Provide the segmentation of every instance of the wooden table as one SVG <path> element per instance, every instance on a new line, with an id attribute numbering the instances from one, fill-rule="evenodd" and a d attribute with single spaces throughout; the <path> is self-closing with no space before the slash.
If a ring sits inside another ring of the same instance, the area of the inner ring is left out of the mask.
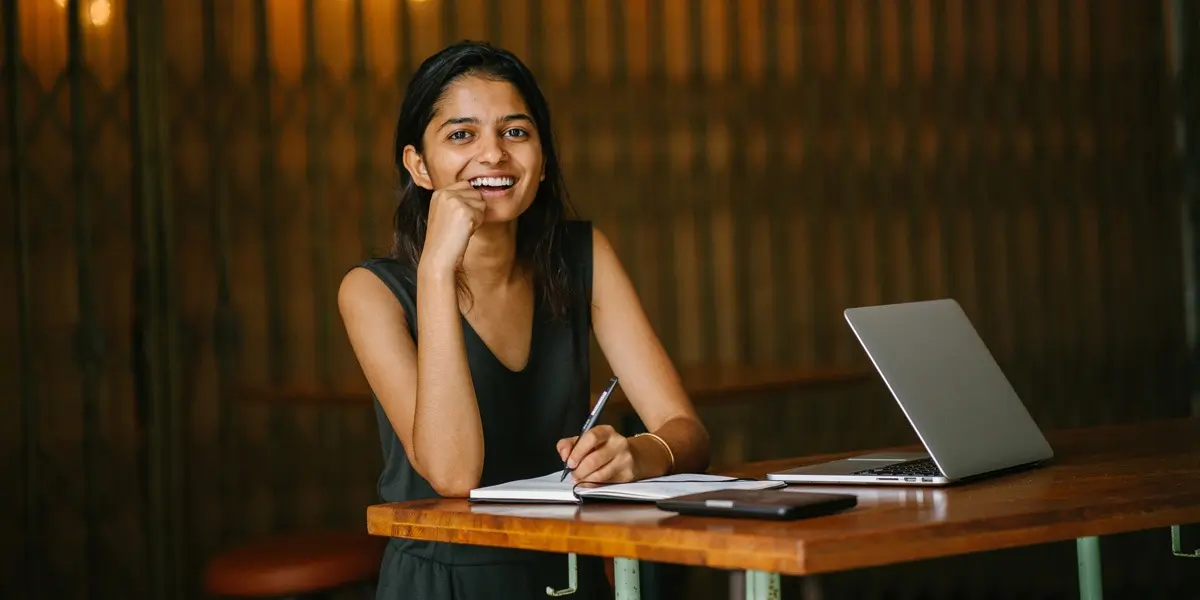
<path id="1" fill-rule="evenodd" d="M 859 507 L 838 515 L 786 523 L 745 520 L 684 517 L 645 505 L 595 503 L 581 506 L 475 504 L 459 499 L 439 499 L 370 506 L 367 511 L 368 532 L 375 535 L 614 557 L 617 598 L 636 598 L 638 560 L 644 560 L 745 571 L 748 598 L 779 597 L 779 574 L 808 575 L 982 551 L 1076 539 L 1081 599 L 1096 600 L 1102 598 L 1099 536 L 1200 522 L 1200 419 L 1177 420 L 1056 432 L 1048 435 L 1057 457 L 1042 467 L 943 489 L 924 488 L 792 486 L 795 490 L 830 489 L 859 495 Z M 729 474 L 762 477 L 769 471 L 850 455 L 843 454 L 750 464 Z"/>
<path id="2" fill-rule="evenodd" d="M 829 367 L 809 367 L 782 364 L 768 365 L 695 365 L 679 368 L 680 377 L 690 398 L 696 405 L 708 405 L 736 401 L 749 394 L 797 388 L 807 388 L 863 380 L 873 375 L 875 371 Z M 245 388 L 240 393 L 246 402 L 298 406 L 319 406 L 370 407 L 373 401 L 372 393 L 364 384 L 345 390 L 296 389 L 282 388 Z M 611 372 L 598 370 L 591 374 L 592 398 L 597 397 L 612 376 Z M 631 408 L 619 385 L 605 410 L 616 412 L 627 412 Z"/>

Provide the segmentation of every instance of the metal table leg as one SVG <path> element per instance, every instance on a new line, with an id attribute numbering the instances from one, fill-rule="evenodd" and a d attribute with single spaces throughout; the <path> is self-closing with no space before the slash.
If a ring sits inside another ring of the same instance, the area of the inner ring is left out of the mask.
<path id="1" fill-rule="evenodd" d="M 578 575 L 577 556 L 574 552 L 568 555 L 568 587 L 561 589 L 555 589 L 551 586 L 547 586 L 546 591 L 547 595 L 551 597 L 560 597 L 570 595 L 576 593 L 577 589 Z"/>
<path id="2" fill-rule="evenodd" d="M 1080 600 L 1103 600 L 1103 593 L 1099 538 L 1094 536 L 1076 539 L 1077 553 L 1077 560 Z"/>
<path id="3" fill-rule="evenodd" d="M 1195 527 L 1191 526 L 1187 529 L 1179 525 L 1175 525 L 1170 528 L 1172 553 L 1174 556 L 1186 558 L 1200 558 L 1200 539 L 1197 539 Z"/>
<path id="4" fill-rule="evenodd" d="M 747 570 L 745 575 L 746 591 L 745 600 L 781 600 L 780 574 L 763 571 Z"/>
<path id="5" fill-rule="evenodd" d="M 639 568 L 639 563 L 637 559 L 623 558 L 614 558 L 614 568 L 615 592 L 616 600 L 641 600 Z"/>

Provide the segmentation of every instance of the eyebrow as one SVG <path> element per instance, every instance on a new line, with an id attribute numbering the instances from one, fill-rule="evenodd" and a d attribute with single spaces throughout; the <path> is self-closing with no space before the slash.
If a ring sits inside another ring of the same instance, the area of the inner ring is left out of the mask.
<path id="1" fill-rule="evenodd" d="M 452 117 L 443 122 L 439 128 L 439 130 L 449 126 L 455 125 L 470 124 L 476 125 L 480 124 L 480 120 L 474 117 Z M 510 123 L 516 121 L 525 121 L 533 123 L 533 119 L 528 115 L 524 113 L 512 113 L 501 118 L 496 122 L 503 123 Z"/>

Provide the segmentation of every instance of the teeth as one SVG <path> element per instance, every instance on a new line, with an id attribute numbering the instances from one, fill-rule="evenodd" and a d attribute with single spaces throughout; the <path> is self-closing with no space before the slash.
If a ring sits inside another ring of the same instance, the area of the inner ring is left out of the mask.
<path id="1" fill-rule="evenodd" d="M 484 186 L 489 187 L 505 187 L 514 185 L 514 179 L 511 177 L 480 177 L 470 180 L 471 186 L 478 187 Z"/>

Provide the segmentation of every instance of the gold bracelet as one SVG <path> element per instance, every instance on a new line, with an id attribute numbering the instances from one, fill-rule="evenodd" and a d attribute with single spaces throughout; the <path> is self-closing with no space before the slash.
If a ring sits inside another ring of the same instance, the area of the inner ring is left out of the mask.
<path id="1" fill-rule="evenodd" d="M 669 458 L 669 466 L 666 474 L 671 474 L 674 470 L 675 464 L 675 460 L 673 452 L 668 444 L 658 435 L 651 433 L 638 433 L 634 437 L 646 436 L 654 439 L 663 446 L 667 453 Z"/>

